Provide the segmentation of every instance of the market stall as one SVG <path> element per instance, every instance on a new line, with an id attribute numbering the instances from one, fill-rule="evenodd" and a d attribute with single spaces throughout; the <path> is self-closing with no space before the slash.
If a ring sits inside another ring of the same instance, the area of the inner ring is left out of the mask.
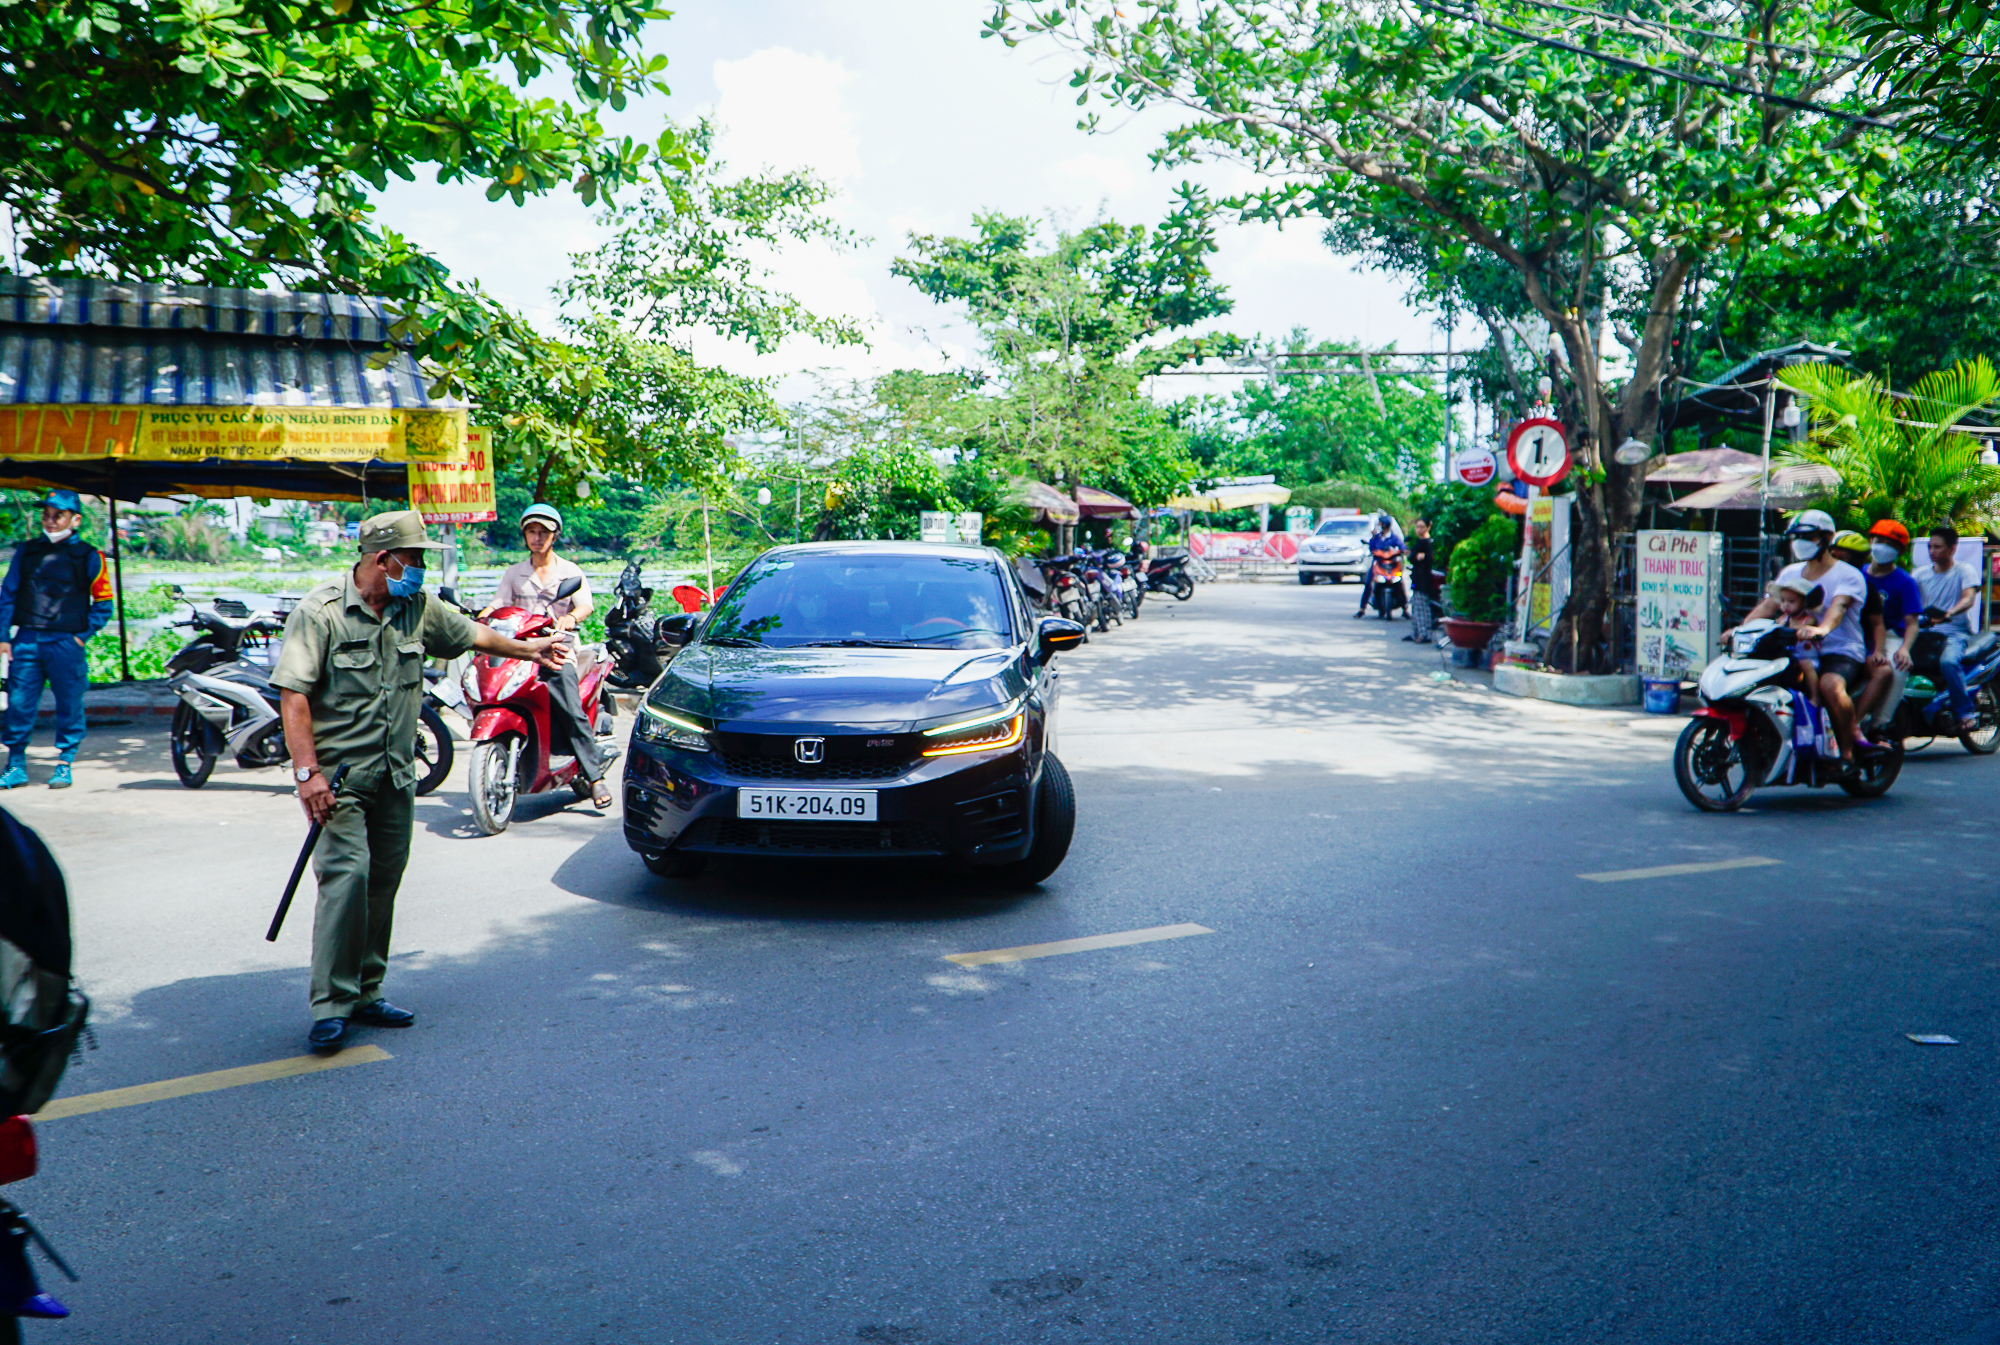
<path id="1" fill-rule="evenodd" d="M 382 301 L 353 296 L 0 276 L 0 485 L 19 488 L 68 487 L 109 501 L 112 561 L 118 576 L 120 648 L 126 643 L 116 503 L 173 495 L 354 501 L 411 499 L 434 518 L 465 521 L 492 517 L 492 462 L 480 437 L 468 434 L 466 405 L 431 396 L 416 361 L 395 342 Z"/>

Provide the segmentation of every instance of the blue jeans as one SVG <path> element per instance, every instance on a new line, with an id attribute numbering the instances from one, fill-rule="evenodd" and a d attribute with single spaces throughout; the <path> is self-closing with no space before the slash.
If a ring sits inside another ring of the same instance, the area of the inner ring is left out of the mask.
<path id="1" fill-rule="evenodd" d="M 88 668 L 84 647 L 73 633 L 22 629 L 13 642 L 8 681 L 8 703 L 0 736 L 11 758 L 24 753 L 33 729 L 45 683 L 54 692 L 56 745 L 63 762 L 73 762 L 85 734 L 84 694 L 88 684 Z"/>
<path id="2" fill-rule="evenodd" d="M 1968 643 L 1968 636 L 1954 630 L 1946 630 L 1944 646 L 1939 658 L 1940 671 L 1947 690 L 1952 711 L 1960 720 L 1975 714 L 1975 706 L 1967 689 L 1961 661 Z"/>

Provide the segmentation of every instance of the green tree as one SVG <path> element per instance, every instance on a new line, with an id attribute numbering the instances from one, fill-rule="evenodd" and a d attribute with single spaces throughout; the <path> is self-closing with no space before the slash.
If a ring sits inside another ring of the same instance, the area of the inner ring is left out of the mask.
<path id="1" fill-rule="evenodd" d="M 433 294 L 444 271 L 410 241 L 376 225 L 372 193 L 425 169 L 442 181 L 485 181 L 491 201 L 571 188 L 587 203 L 638 177 L 650 147 L 605 135 L 597 113 L 661 82 L 665 59 L 640 50 L 641 29 L 666 12 L 626 0 L 459 0 L 439 5 L 368 0 L 5 0 L 0 10 L 0 196 L 11 214 L 22 261 L 40 270 L 243 286 L 279 281 L 412 298 Z M 575 100 L 528 94 L 519 88 L 544 75 L 565 76 Z M 671 161 L 683 149 L 671 127 L 657 147 Z"/>
<path id="2" fill-rule="evenodd" d="M 1895 94 L 1894 107 L 1911 127 L 1935 134 L 1955 157 L 1989 161 L 2000 157 L 2000 31 L 1991 26 L 1992 6 L 1987 0 L 1852 0 L 1855 9 L 1866 16 L 1855 36 L 1870 47 L 1869 73 Z"/>
<path id="3" fill-rule="evenodd" d="M 1058 230 L 1045 246 L 1033 221 L 997 214 L 975 216 L 973 237 L 911 236 L 912 255 L 897 260 L 891 268 L 936 301 L 962 305 L 983 339 L 982 364 L 963 376 L 944 421 L 960 452 L 983 457 L 1012 474 L 1088 482 L 1131 493 L 1134 504 L 1158 503 L 1188 479 L 1194 469 L 1171 417 L 1141 394 L 1144 377 L 1187 356 L 1193 345 L 1155 340 L 1180 327 L 1228 311 L 1229 301 L 1205 263 L 1215 246 L 1199 198 L 1189 193 L 1178 212 L 1156 232 L 1105 221 L 1076 232 Z"/>
<path id="4" fill-rule="evenodd" d="M 1559 411 L 1575 429 L 1577 512 L 1572 593 L 1553 635 L 1551 656 L 1577 671 L 1608 666 L 1613 532 L 1632 523 L 1639 502 L 1637 473 L 1613 470 L 1607 450 L 1630 436 L 1653 441 L 1681 305 L 1692 274 L 1704 259 L 1784 234 L 1824 236 L 1867 224 L 1869 181 L 1892 151 L 1871 140 L 1858 94 L 1845 6 L 1834 0 L 1781 0 L 1750 6 L 1664 0 L 1642 14 L 1584 15 L 1560 30 L 1543 4 L 1512 0 L 1463 9 L 1445 0 L 1404 0 L 1365 7 L 1328 0 L 1217 0 L 1197 6 L 1077 0 L 1046 12 L 1000 0 L 987 29 L 1007 42 L 1050 35 L 1076 53 L 1078 98 L 1128 110 L 1166 106 L 1186 115 L 1154 157 L 1165 166 L 1212 157 L 1244 163 L 1270 185 L 1229 203 L 1252 218 L 1316 217 L 1348 224 L 1364 242 L 1427 235 L 1442 249 L 1476 251 L 1513 272 L 1532 311 L 1553 328 L 1566 355 Z M 1607 335 L 1628 347 L 1629 375 L 1608 379 L 1598 356 Z"/>
<path id="5" fill-rule="evenodd" d="M 1908 397 L 1896 397 L 1877 379 L 1824 364 L 1797 365 L 1781 371 L 1779 381 L 1805 395 L 1813 427 L 1810 441 L 1781 455 L 1782 462 L 1818 464 L 1834 470 L 1841 480 L 1825 500 L 1843 526 L 1865 532 L 1874 521 L 1890 517 L 1906 523 L 1914 534 L 1943 521 L 1975 534 L 1987 530 L 2000 510 L 2000 468 L 1980 462 L 1981 438 L 1958 430 L 1969 418 L 2000 404 L 2000 373 L 1982 357 L 1919 378 Z"/>

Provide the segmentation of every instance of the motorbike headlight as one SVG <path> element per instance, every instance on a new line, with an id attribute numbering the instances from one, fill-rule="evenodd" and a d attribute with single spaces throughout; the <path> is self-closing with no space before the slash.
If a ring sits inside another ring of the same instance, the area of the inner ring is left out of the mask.
<path id="1" fill-rule="evenodd" d="M 691 720 L 661 709 L 648 701 L 643 701 L 636 731 L 642 740 L 660 743 L 690 751 L 706 752 L 713 751 L 703 727 Z"/>

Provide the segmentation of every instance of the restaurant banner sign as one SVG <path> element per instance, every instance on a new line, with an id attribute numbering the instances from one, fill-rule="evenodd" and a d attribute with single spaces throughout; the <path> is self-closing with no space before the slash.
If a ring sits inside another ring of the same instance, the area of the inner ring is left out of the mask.
<path id="1" fill-rule="evenodd" d="M 117 458 L 166 461 L 257 460 L 452 462 L 465 457 L 466 413 L 462 410 L 252 406 L 196 407 L 21 405 L 0 408 L 0 458 L 23 462 Z"/>
<path id="2" fill-rule="evenodd" d="M 490 430 L 469 426 L 465 432 L 463 456 L 453 461 L 434 463 L 411 461 L 408 470 L 410 501 L 427 523 L 459 524 L 492 521 L 497 518 Z"/>

